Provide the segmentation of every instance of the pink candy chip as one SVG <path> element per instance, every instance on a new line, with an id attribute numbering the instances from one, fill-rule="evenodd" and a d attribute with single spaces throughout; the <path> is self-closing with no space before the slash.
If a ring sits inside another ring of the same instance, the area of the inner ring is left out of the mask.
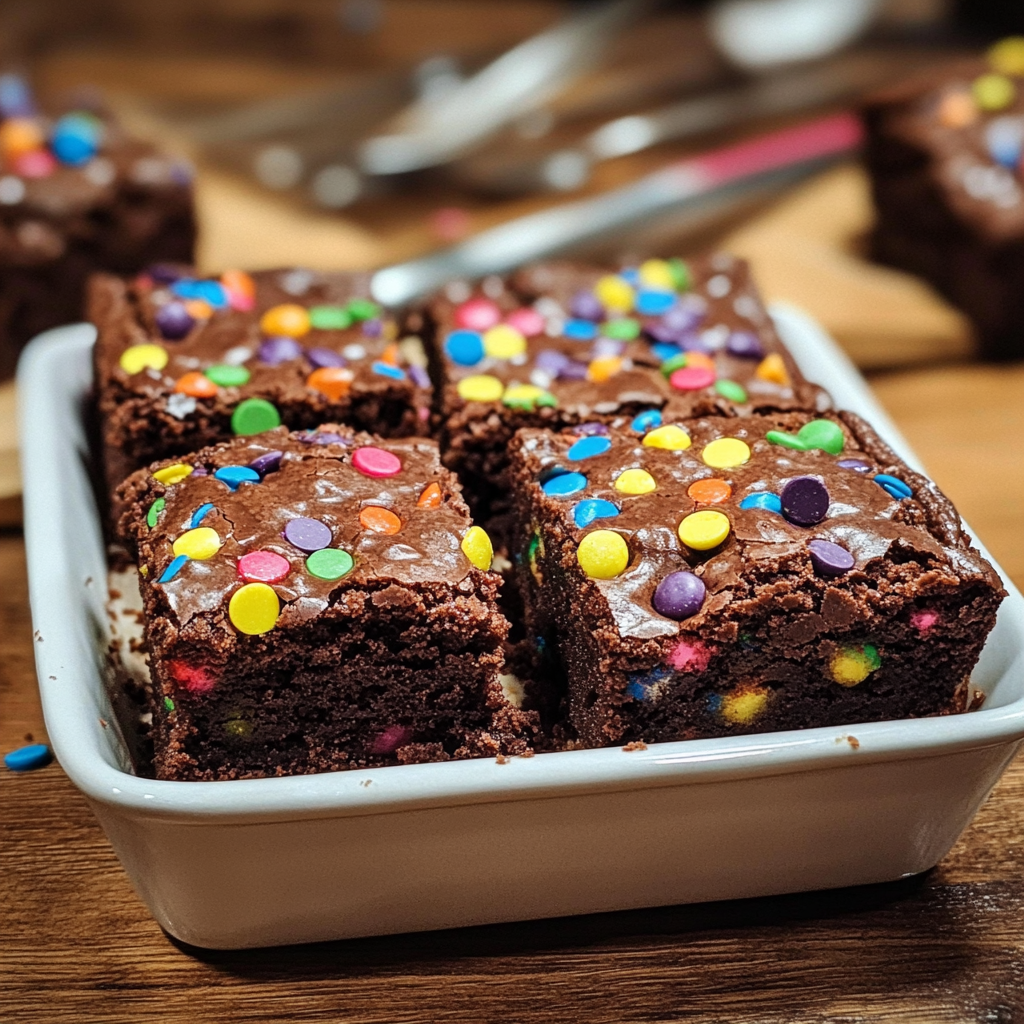
<path id="1" fill-rule="evenodd" d="M 938 613 L 932 610 L 919 610 L 912 613 L 910 620 L 912 626 L 921 632 L 926 632 L 938 622 L 940 617 Z"/>
<path id="2" fill-rule="evenodd" d="M 692 642 L 682 641 L 673 648 L 666 659 L 669 665 L 678 671 L 697 673 L 703 672 L 707 667 L 712 654 L 712 650 L 700 641 Z"/>
<path id="3" fill-rule="evenodd" d="M 501 316 L 498 306 L 491 300 L 484 298 L 474 298 L 468 300 L 457 307 L 454 316 L 456 324 L 462 328 L 479 331 L 484 331 L 500 322 Z"/>
<path id="4" fill-rule="evenodd" d="M 677 390 L 688 391 L 700 390 L 715 384 L 715 371 L 702 366 L 686 366 L 674 371 L 669 378 L 670 385 Z"/>
<path id="5" fill-rule="evenodd" d="M 401 470 L 401 461 L 392 453 L 373 446 L 366 446 L 356 450 L 352 456 L 352 465 L 361 473 L 370 477 L 380 478 L 393 476 Z"/>
<path id="6" fill-rule="evenodd" d="M 372 742 L 369 749 L 370 753 L 379 755 L 392 753 L 399 747 L 407 743 L 414 734 L 410 728 L 397 725 L 386 727 Z"/>
<path id="7" fill-rule="evenodd" d="M 291 565 L 284 557 L 274 552 L 265 550 L 256 550 L 248 553 L 239 558 L 237 565 L 239 576 L 247 582 L 253 582 L 274 583 L 284 579 L 291 570 Z"/>
<path id="8" fill-rule="evenodd" d="M 525 337 L 534 337 L 542 334 L 545 328 L 545 320 L 536 310 L 529 307 L 524 307 L 514 311 L 507 316 L 505 322 L 516 329 Z"/>

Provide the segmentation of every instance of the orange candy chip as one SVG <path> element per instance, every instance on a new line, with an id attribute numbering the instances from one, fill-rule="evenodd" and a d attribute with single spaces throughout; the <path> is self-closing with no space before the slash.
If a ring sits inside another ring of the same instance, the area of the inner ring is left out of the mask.
<path id="1" fill-rule="evenodd" d="M 354 376 L 351 370 L 344 367 L 321 367 L 311 373 L 306 382 L 307 386 L 316 390 L 333 400 L 339 400 L 348 394 Z"/>
<path id="2" fill-rule="evenodd" d="M 686 355 L 686 368 L 699 367 L 717 374 L 717 368 L 714 359 L 705 353 L 699 352 L 688 352 Z"/>
<path id="3" fill-rule="evenodd" d="M 434 509 L 440 507 L 442 500 L 442 496 L 440 488 L 436 482 L 431 482 L 424 490 L 418 498 L 417 505 L 424 508 Z"/>
<path id="4" fill-rule="evenodd" d="M 722 480 L 714 478 L 696 480 L 688 489 L 687 494 L 695 502 L 705 504 L 713 504 L 722 502 L 728 499 L 732 493 L 731 485 Z"/>
<path id="5" fill-rule="evenodd" d="M 220 282 L 228 293 L 230 305 L 235 309 L 245 311 L 253 309 L 255 302 L 255 283 L 252 277 L 243 271 L 235 270 L 228 270 L 221 275 Z"/>
<path id="6" fill-rule="evenodd" d="M 218 386 L 201 372 L 189 372 L 179 378 L 175 385 L 174 391 L 198 398 L 213 398 L 218 392 Z"/>
<path id="7" fill-rule="evenodd" d="M 380 506 L 366 506 L 360 512 L 359 518 L 361 526 L 366 530 L 384 534 L 397 534 L 401 528 L 401 520 L 395 513 L 388 509 Z"/>
<path id="8" fill-rule="evenodd" d="M 184 302 L 185 309 L 193 319 L 209 319 L 213 313 L 213 307 L 203 299 L 192 299 Z"/>
<path id="9" fill-rule="evenodd" d="M 379 357 L 379 361 L 392 366 L 399 366 L 400 349 L 397 343 L 392 343 L 387 345 Z"/>

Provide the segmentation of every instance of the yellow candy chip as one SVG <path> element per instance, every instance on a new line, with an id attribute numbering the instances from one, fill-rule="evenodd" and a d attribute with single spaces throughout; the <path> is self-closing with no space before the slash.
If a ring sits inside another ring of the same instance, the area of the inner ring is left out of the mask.
<path id="1" fill-rule="evenodd" d="M 733 724 L 744 725 L 750 724 L 760 716 L 766 708 L 769 697 L 769 690 L 758 687 L 744 687 L 723 696 L 720 708 L 720 714 L 723 719 Z"/>
<path id="2" fill-rule="evenodd" d="M 628 494 L 644 494 L 655 490 L 657 485 L 651 474 L 642 469 L 634 468 L 623 471 L 614 481 L 615 488 L 621 492 Z"/>
<path id="3" fill-rule="evenodd" d="M 994 44 L 988 51 L 987 56 L 989 63 L 993 70 L 1003 75 L 1024 76 L 1024 36 L 1012 36 L 1004 39 Z"/>
<path id="4" fill-rule="evenodd" d="M 580 543 L 577 552 L 577 558 L 580 566 L 589 577 L 599 579 L 611 579 L 622 573 L 629 564 L 629 551 L 627 543 L 619 533 L 608 530 L 596 530 L 586 535 Z"/>
<path id="5" fill-rule="evenodd" d="M 168 352 L 163 348 L 155 344 L 138 344 L 130 347 L 123 352 L 119 360 L 121 368 L 129 374 L 136 374 L 148 369 L 161 370 L 166 366 L 169 359 Z"/>
<path id="6" fill-rule="evenodd" d="M 624 313 L 632 311 L 635 298 L 635 292 L 631 285 L 624 279 L 617 275 L 605 275 L 599 279 L 593 291 L 598 299 L 607 310 Z"/>
<path id="7" fill-rule="evenodd" d="M 473 526 L 468 530 L 461 543 L 461 549 L 473 565 L 480 570 L 487 571 L 491 568 L 493 557 L 493 546 L 488 534 L 484 529 L 478 526 Z"/>
<path id="8" fill-rule="evenodd" d="M 469 375 L 458 382 L 457 389 L 459 395 L 464 401 L 485 402 L 491 402 L 499 400 L 502 396 L 504 391 L 504 386 L 499 379 L 491 375 Z"/>
<path id="9" fill-rule="evenodd" d="M 678 535 L 683 544 L 694 550 L 709 550 L 723 543 L 730 533 L 731 525 L 727 516 L 723 512 L 712 510 L 704 510 L 690 514 L 683 519 L 678 528 Z"/>
<path id="10" fill-rule="evenodd" d="M 280 611 L 280 604 L 277 594 L 268 584 L 258 582 L 245 584 L 233 594 L 229 602 L 228 613 L 230 620 L 236 629 L 248 635 L 260 635 L 270 631 L 276 624 Z"/>
<path id="11" fill-rule="evenodd" d="M 642 443 L 645 446 L 674 451 L 687 450 L 691 445 L 691 438 L 683 428 L 673 424 L 656 427 L 644 436 Z"/>
<path id="12" fill-rule="evenodd" d="M 510 359 L 524 354 L 527 349 L 525 338 L 520 331 L 507 324 L 498 324 L 487 330 L 483 335 L 483 342 L 485 354 L 490 357 L 500 359 Z"/>
<path id="13" fill-rule="evenodd" d="M 726 469 L 736 467 L 744 464 L 750 459 L 751 453 L 749 446 L 740 439 L 732 438 L 719 438 L 709 443 L 702 452 L 702 458 L 706 465 L 718 469 Z"/>
<path id="14" fill-rule="evenodd" d="M 875 670 L 881 665 L 874 647 L 868 645 L 867 649 L 847 648 L 835 653 L 830 662 L 830 669 L 833 680 L 843 686 L 850 687 L 857 685 L 862 682 Z"/>
<path id="15" fill-rule="evenodd" d="M 786 387 L 790 386 L 791 381 L 783 359 L 779 353 L 772 353 L 765 357 L 759 364 L 755 372 L 757 377 L 763 380 Z"/>
<path id="16" fill-rule="evenodd" d="M 263 333 L 272 336 L 287 336 L 297 338 L 308 333 L 311 326 L 308 311 L 300 305 L 291 303 L 286 303 L 272 307 L 265 312 L 260 321 L 260 328 Z"/>
<path id="17" fill-rule="evenodd" d="M 180 463 L 168 466 L 154 472 L 153 477 L 161 483 L 168 486 L 178 483 L 188 477 L 193 471 L 193 466 Z"/>
<path id="18" fill-rule="evenodd" d="M 670 267 L 666 261 L 658 259 L 650 259 L 641 264 L 638 271 L 640 282 L 646 287 L 654 290 L 665 291 L 676 291 L 676 285 Z"/>
<path id="19" fill-rule="evenodd" d="M 220 548 L 222 543 L 217 531 L 209 527 L 199 527 L 187 531 L 175 540 L 172 549 L 175 556 L 184 555 L 193 560 L 205 560 L 214 556 Z"/>
<path id="20" fill-rule="evenodd" d="M 606 356 L 593 359 L 588 365 L 587 372 L 587 380 L 596 383 L 601 383 L 608 380 L 618 373 L 622 366 L 622 359 L 615 356 Z"/>
<path id="21" fill-rule="evenodd" d="M 972 93 L 976 103 L 984 110 L 993 111 L 1003 109 L 1012 103 L 1016 94 L 1016 88 L 1012 81 L 1002 75 L 994 74 L 987 74 L 979 77 L 972 84 Z"/>

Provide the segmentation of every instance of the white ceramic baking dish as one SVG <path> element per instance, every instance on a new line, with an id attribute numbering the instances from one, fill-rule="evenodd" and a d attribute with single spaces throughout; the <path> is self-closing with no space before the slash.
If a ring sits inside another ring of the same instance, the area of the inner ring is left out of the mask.
<path id="1" fill-rule="evenodd" d="M 46 333 L 28 347 L 19 370 L 27 539 L 37 667 L 49 735 L 60 764 L 88 799 L 140 896 L 163 927 L 182 940 L 204 947 L 250 947 L 787 892 L 892 880 L 926 870 L 946 854 L 1015 754 L 1024 736 L 1024 601 L 1013 586 L 973 679 L 987 695 L 983 710 L 968 715 L 663 744 L 630 753 L 617 748 L 542 755 L 501 764 L 488 760 L 396 767 L 291 778 L 213 783 L 156 782 L 133 776 L 114 721 L 104 675 L 109 632 L 103 543 L 89 478 L 83 411 L 90 384 L 91 327 L 80 324 Z M 829 388 L 839 403 L 866 416 L 910 463 L 916 462 L 854 369 L 816 325 L 797 310 L 778 306 L 772 313 L 806 375 Z"/>

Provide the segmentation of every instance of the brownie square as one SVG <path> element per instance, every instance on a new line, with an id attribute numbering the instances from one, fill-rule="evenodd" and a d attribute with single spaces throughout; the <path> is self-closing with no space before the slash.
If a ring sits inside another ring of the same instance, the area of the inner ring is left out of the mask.
<path id="1" fill-rule="evenodd" d="M 424 329 L 431 342 L 433 373 L 437 387 L 443 460 L 461 476 L 478 517 L 499 514 L 508 507 L 508 444 L 520 427 L 560 428 L 590 422 L 628 424 L 638 416 L 648 423 L 706 414 L 733 416 L 759 411 L 828 407 L 827 395 L 804 379 L 779 340 L 744 261 L 718 254 L 689 261 L 652 259 L 636 267 L 615 269 L 565 263 L 547 263 L 529 267 L 506 279 L 488 278 L 474 292 L 457 283 L 427 305 Z"/>
<path id="2" fill-rule="evenodd" d="M 1004 594 L 996 573 L 970 544 L 955 510 L 932 483 L 903 464 L 861 419 L 845 411 L 820 417 L 797 412 L 681 421 L 644 434 L 614 429 L 600 435 L 521 430 L 513 444 L 513 481 L 519 527 L 517 556 L 532 628 L 553 638 L 567 673 L 569 719 L 584 746 L 674 740 L 922 716 L 965 710 L 976 701 L 969 679 Z"/>
<path id="3" fill-rule="evenodd" d="M 495 607 L 501 577 L 490 570 L 491 542 L 472 522 L 454 476 L 440 465 L 435 443 L 425 439 L 386 441 L 333 426 L 292 434 L 283 428 L 210 446 L 176 463 L 164 460 L 131 476 L 119 489 L 121 538 L 137 558 L 151 671 L 155 772 L 161 779 L 210 780 L 321 772 L 351 768 L 525 752 L 534 718 L 506 700 L 499 677 L 508 624 Z"/>
<path id="4" fill-rule="evenodd" d="M 865 110 L 866 139 L 865 158 L 877 215 L 870 242 L 874 258 L 922 277 L 972 320 L 982 354 L 995 358 L 1024 357 L 1024 185 L 1020 163 L 1024 149 L 1024 48 L 1017 45 L 1016 50 L 994 47 L 987 59 L 957 64 L 876 97 Z"/>
<path id="5" fill-rule="evenodd" d="M 132 471 L 159 459 L 186 453 L 229 438 L 276 427 L 310 428 L 325 422 L 340 422 L 387 437 L 426 434 L 431 391 L 421 344 L 417 338 L 399 338 L 398 323 L 369 298 L 369 275 L 344 273 L 322 274 L 300 269 L 247 273 L 229 270 L 218 279 L 201 279 L 182 268 L 158 266 L 131 282 L 101 274 L 90 283 L 89 316 L 99 331 L 94 355 L 105 474 L 111 490 Z"/>
<path id="6" fill-rule="evenodd" d="M 88 275 L 99 270 L 131 275 L 153 261 L 190 261 L 193 257 L 195 230 L 190 166 L 127 134 L 103 111 L 69 109 L 52 118 L 40 114 L 24 83 L 15 76 L 1 75 L 0 80 L 0 366 L 0 377 L 11 374 L 20 347 L 40 331 L 82 319 L 85 286 Z"/>

